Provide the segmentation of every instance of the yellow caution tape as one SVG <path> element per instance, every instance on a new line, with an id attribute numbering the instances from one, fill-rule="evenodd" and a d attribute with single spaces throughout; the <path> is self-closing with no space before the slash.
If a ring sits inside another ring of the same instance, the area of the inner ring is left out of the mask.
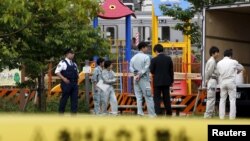
<path id="1" fill-rule="evenodd" d="M 141 117 L 119 116 L 115 117 L 109 116 L 105 117 L 77 115 L 73 116 L 68 115 L 64 116 L 46 115 L 26 115 L 22 116 L 18 115 L 1 115 L 0 120 L 0 141 L 207 141 L 207 126 L 210 124 L 249 124 L 250 120 L 246 119 L 238 120 L 240 119 L 232 120 L 206 120 L 200 117 L 196 118 L 174 118 L 176 117 L 168 118 L 149 118 Z"/>

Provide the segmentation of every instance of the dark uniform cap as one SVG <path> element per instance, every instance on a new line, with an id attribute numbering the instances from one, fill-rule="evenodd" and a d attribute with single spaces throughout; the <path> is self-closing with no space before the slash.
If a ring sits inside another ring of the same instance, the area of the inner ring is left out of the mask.
<path id="1" fill-rule="evenodd" d="M 72 48 L 69 48 L 65 49 L 64 53 L 65 55 L 69 53 L 74 53 L 73 49 Z"/>

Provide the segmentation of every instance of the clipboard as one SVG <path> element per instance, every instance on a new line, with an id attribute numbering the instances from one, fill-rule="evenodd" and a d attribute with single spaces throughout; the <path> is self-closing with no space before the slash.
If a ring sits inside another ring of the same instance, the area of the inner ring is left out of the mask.
<path id="1" fill-rule="evenodd" d="M 99 80 L 97 84 L 96 85 L 96 86 L 105 92 L 106 91 L 107 91 L 110 86 L 110 85 L 105 84 L 103 81 L 104 80 Z"/>

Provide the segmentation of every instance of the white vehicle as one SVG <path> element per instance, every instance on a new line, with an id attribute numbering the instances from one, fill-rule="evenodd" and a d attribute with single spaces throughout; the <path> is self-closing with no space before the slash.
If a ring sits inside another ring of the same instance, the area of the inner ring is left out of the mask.
<path id="1" fill-rule="evenodd" d="M 206 8 L 204 8 L 203 13 L 204 20 L 203 21 L 203 37 L 202 72 L 204 78 L 205 67 L 205 63 L 209 56 L 209 50 L 211 46 L 217 46 L 220 51 L 220 59 L 222 59 L 224 51 L 227 49 L 233 49 L 233 59 L 237 60 L 237 61 L 244 66 L 245 70 L 244 81 L 242 80 L 244 84 L 237 84 L 237 92 L 241 93 L 237 97 L 236 103 L 237 111 L 237 116 L 245 116 L 249 117 L 250 115 L 249 108 L 250 110 L 250 99 L 249 95 L 250 91 L 250 84 L 246 84 L 250 82 L 249 76 L 250 68 L 250 35 L 249 37 L 250 30 L 250 3 L 239 3 L 235 4 L 220 6 L 213 6 Z M 205 83 L 203 78 L 203 87 Z"/>

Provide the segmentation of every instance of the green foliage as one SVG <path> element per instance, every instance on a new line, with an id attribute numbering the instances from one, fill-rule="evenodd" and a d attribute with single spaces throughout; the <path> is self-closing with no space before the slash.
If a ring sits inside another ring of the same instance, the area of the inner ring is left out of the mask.
<path id="1" fill-rule="evenodd" d="M 47 100 L 46 103 L 46 112 L 49 113 L 58 113 L 59 99 L 58 97 L 54 97 L 52 98 Z M 28 103 L 25 109 L 26 114 L 27 113 L 35 113 L 40 112 L 37 107 L 39 105 L 35 104 L 33 103 L 35 102 L 32 101 L 28 102 Z"/>
<path id="2" fill-rule="evenodd" d="M 13 68 L 17 68 L 21 66 L 25 66 L 25 75 L 30 78 L 30 82 L 20 84 L 21 87 L 30 87 L 29 85 L 38 86 L 38 91 L 41 101 L 38 108 L 45 111 L 45 103 L 44 84 L 44 74 L 46 73 L 48 61 L 54 60 L 55 62 L 59 62 L 63 58 L 63 53 L 66 48 L 73 48 L 76 52 L 76 62 L 82 62 L 86 59 L 93 58 L 94 55 L 104 56 L 108 54 L 109 50 L 109 45 L 108 41 L 99 36 L 100 30 L 98 29 L 92 29 L 91 22 L 102 10 L 99 5 L 98 1 L 88 0 L 11 0 L 0 0 L 0 70 L 6 67 Z M 32 83 L 39 83 L 34 85 Z"/>
<path id="3" fill-rule="evenodd" d="M 97 1 L 89 0 L 44 0 L 43 1 L 37 0 L 31 0 L 27 1 L 21 0 L 0 0 L 0 14 L 2 15 L 0 18 L 0 68 L 4 68 L 6 66 L 13 68 L 17 67 L 23 63 L 26 67 L 26 72 L 27 76 L 33 79 L 39 77 L 40 73 L 46 71 L 47 67 L 47 61 L 52 59 L 53 60 L 58 61 L 62 58 L 64 49 L 70 47 L 76 50 L 76 58 L 78 62 L 83 62 L 83 60 L 91 58 L 95 55 L 103 56 L 104 54 L 108 54 L 109 48 L 109 42 L 99 36 L 100 30 L 92 28 L 91 24 L 92 18 L 102 11 Z"/>
<path id="4" fill-rule="evenodd" d="M 194 18 L 195 11 L 192 9 L 181 10 L 183 9 L 177 6 L 171 7 L 171 8 L 167 6 L 163 5 L 160 6 L 162 7 L 160 7 L 163 12 L 163 15 L 167 15 L 184 22 L 189 22 L 189 21 L 193 16 Z"/>
<path id="5" fill-rule="evenodd" d="M 45 111 L 46 99 L 44 92 L 44 76 L 47 70 L 48 61 L 54 61 L 58 63 L 63 58 L 63 53 L 66 48 L 73 48 L 76 52 L 76 57 L 75 55 L 76 62 L 82 62 L 86 59 L 93 58 L 94 55 L 104 56 L 108 54 L 109 50 L 109 45 L 108 41 L 99 36 L 100 32 L 100 29 L 93 29 L 91 22 L 102 10 L 99 5 L 98 1 L 88 0 L 11 0 L 0 0 L 0 71 L 7 67 L 12 68 L 25 67 L 25 74 L 29 79 L 29 81 L 17 85 L 21 87 L 27 87 L 38 90 L 40 100 L 38 105 L 40 110 Z"/>
<path id="6" fill-rule="evenodd" d="M 89 110 L 87 106 L 85 101 L 78 100 L 78 113 L 89 113 Z"/>
<path id="7" fill-rule="evenodd" d="M 46 105 L 47 103 L 46 108 L 46 112 L 49 113 L 58 113 L 59 103 L 60 100 L 59 97 L 53 97 L 49 99 L 47 99 Z M 35 104 L 31 101 L 27 104 L 27 106 L 25 110 L 26 113 L 32 113 L 41 112 L 37 110 L 37 105 Z M 87 113 L 87 107 L 84 101 L 81 101 L 79 98 L 78 103 L 78 113 Z M 69 98 L 65 109 L 66 112 L 70 113 L 70 100 Z M 9 107 L 8 109 L 10 109 Z M 0 110 L 1 112 L 1 108 Z M 15 105 L 14 106 L 15 108 Z"/>
<path id="8" fill-rule="evenodd" d="M 160 7 L 163 12 L 163 16 L 164 15 L 170 16 L 177 20 L 181 21 L 183 23 L 178 23 L 174 28 L 183 32 L 183 34 L 187 35 L 191 35 L 191 42 L 192 44 L 198 46 L 196 47 L 201 47 L 201 29 L 197 22 L 193 22 L 190 20 L 197 14 L 198 14 L 198 17 L 204 6 L 212 5 L 225 4 L 236 2 L 235 1 L 237 0 L 186 0 L 189 1 L 191 4 L 192 2 L 193 7 L 191 7 L 185 10 L 177 6 L 172 7 L 168 7 L 165 5 L 163 5 Z"/>
<path id="9" fill-rule="evenodd" d="M 19 111 L 19 106 L 16 104 L 12 102 L 1 98 L 0 101 L 0 112 L 15 112 Z"/>
<path id="10" fill-rule="evenodd" d="M 196 44 L 196 46 L 200 47 L 201 45 L 201 40 L 200 36 L 201 36 L 200 28 L 197 23 L 198 22 L 191 22 L 191 20 L 194 16 L 196 12 L 195 10 L 191 8 L 184 10 L 182 10 L 182 8 L 176 6 L 172 7 L 171 8 L 163 5 L 160 7 L 163 12 L 164 15 L 167 15 L 172 17 L 176 20 L 182 21 L 180 22 L 182 23 L 177 23 L 174 29 L 179 30 L 183 32 L 183 34 L 187 35 L 191 35 L 191 42 L 192 44 Z"/>

